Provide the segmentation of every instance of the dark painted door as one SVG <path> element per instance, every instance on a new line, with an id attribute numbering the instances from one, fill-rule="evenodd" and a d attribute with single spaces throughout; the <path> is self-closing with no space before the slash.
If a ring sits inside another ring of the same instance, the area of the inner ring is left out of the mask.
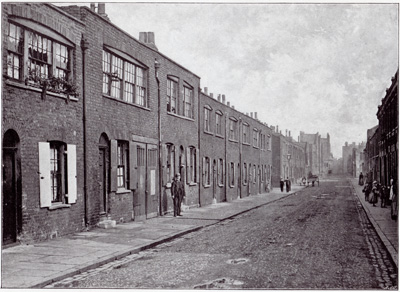
<path id="1" fill-rule="evenodd" d="M 3 244 L 8 244 L 16 242 L 17 234 L 17 186 L 16 163 L 16 157 L 15 150 L 11 149 L 3 148 L 3 208 L 2 217 L 3 227 L 2 225 L 3 233 Z"/>

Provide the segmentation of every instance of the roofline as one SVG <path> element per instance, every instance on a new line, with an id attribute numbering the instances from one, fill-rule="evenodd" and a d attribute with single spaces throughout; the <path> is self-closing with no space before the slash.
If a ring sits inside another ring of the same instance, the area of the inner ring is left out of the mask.
<path id="1" fill-rule="evenodd" d="M 143 46 L 147 49 L 149 49 L 165 58 L 176 65 L 177 65 L 186 71 L 192 74 L 196 77 L 200 79 L 202 78 L 170 58 L 157 50 L 154 49 L 146 45 L 125 31 L 121 28 L 106 19 L 90 9 L 89 7 L 85 6 L 80 6 L 76 5 L 79 7 L 85 9 L 91 13 L 104 21 L 108 24 L 113 26 L 113 27 L 117 29 L 131 38 L 139 44 Z M 72 6 L 74 5 L 69 5 Z"/>

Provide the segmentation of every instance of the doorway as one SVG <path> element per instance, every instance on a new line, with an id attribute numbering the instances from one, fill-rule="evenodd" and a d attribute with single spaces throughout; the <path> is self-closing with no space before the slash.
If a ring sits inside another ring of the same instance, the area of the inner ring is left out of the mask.
<path id="1" fill-rule="evenodd" d="M 110 160 L 109 141 L 106 135 L 102 134 L 99 141 L 99 169 L 98 167 L 99 174 L 98 178 L 99 188 L 99 194 L 100 216 L 106 216 L 109 210 L 108 198 L 110 183 L 109 185 L 110 171 Z"/>
<path id="2" fill-rule="evenodd" d="M 2 215 L 3 245 L 11 244 L 16 242 L 18 233 L 22 230 L 22 206 L 21 202 L 22 198 L 21 193 L 21 175 L 20 144 L 19 136 L 14 130 L 9 130 L 4 134 L 3 145 L 3 190 Z"/>

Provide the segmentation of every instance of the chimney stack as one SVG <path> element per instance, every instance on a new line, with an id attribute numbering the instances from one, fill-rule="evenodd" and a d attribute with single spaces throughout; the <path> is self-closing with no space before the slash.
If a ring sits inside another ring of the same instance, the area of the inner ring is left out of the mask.
<path id="1" fill-rule="evenodd" d="M 234 105 L 232 105 L 232 109 L 235 109 Z"/>
<path id="2" fill-rule="evenodd" d="M 274 133 L 275 131 L 275 126 L 271 126 L 271 129 Z"/>
<path id="3" fill-rule="evenodd" d="M 153 49 L 158 51 L 158 49 L 155 44 L 155 37 L 154 32 L 139 32 L 139 41 L 145 44 L 149 47 Z"/>
<path id="4" fill-rule="evenodd" d="M 101 16 L 105 15 L 105 3 L 98 3 L 98 14 L 102 15 Z"/>
<path id="5" fill-rule="evenodd" d="M 227 106 L 230 107 L 230 103 L 231 102 L 227 101 Z"/>
<path id="6" fill-rule="evenodd" d="M 220 102 L 221 102 L 221 94 L 218 94 L 217 100 Z"/>
<path id="7" fill-rule="evenodd" d="M 95 12 L 95 8 L 96 9 L 95 3 L 90 3 L 90 9 Z"/>
<path id="8" fill-rule="evenodd" d="M 285 134 L 286 138 L 288 134 L 288 130 L 286 129 L 285 129 Z"/>
<path id="9" fill-rule="evenodd" d="M 289 132 L 289 137 L 291 137 L 291 131 L 289 129 L 289 131 L 288 134 Z"/>
<path id="10" fill-rule="evenodd" d="M 252 119 L 253 117 L 253 112 L 250 112 L 250 115 Z"/>
<path id="11" fill-rule="evenodd" d="M 213 93 L 210 93 L 210 97 L 213 98 Z"/>
<path id="12" fill-rule="evenodd" d="M 207 96 L 208 94 L 208 88 L 206 87 L 204 87 L 204 92 Z"/>
<path id="13" fill-rule="evenodd" d="M 276 131 L 278 134 L 279 131 L 278 124 L 276 127 Z"/>
<path id="14" fill-rule="evenodd" d="M 257 119 L 257 112 L 254 113 L 254 118 Z"/>
<path id="15" fill-rule="evenodd" d="M 225 104 L 225 96 L 226 95 L 222 94 L 222 103 Z"/>

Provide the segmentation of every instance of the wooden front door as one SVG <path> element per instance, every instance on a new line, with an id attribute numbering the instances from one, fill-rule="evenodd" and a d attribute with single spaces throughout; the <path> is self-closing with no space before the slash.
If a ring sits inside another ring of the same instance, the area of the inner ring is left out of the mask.
<path id="1" fill-rule="evenodd" d="M 146 144 L 137 142 L 133 142 L 134 147 L 133 147 L 132 151 L 135 151 L 136 168 L 137 186 L 134 195 L 133 201 L 134 207 L 133 205 L 134 211 L 135 221 L 140 221 L 146 219 L 146 201 L 147 183 L 146 179 L 147 179 L 146 171 L 147 159 L 147 155 Z"/>
<path id="2" fill-rule="evenodd" d="M 104 147 L 100 147 L 99 150 L 99 183 L 100 205 L 100 213 L 105 215 L 108 211 L 108 173 L 109 165 L 108 167 L 109 162 L 108 155 L 108 149 Z"/>
<path id="3" fill-rule="evenodd" d="M 145 193 L 146 201 L 146 218 L 156 217 L 158 213 L 159 203 L 158 196 L 159 192 L 158 161 L 158 147 L 155 145 L 147 144 L 147 159 L 146 182 L 147 180 Z"/>
<path id="4" fill-rule="evenodd" d="M 3 224 L 2 228 L 3 232 L 3 243 L 4 245 L 16 242 L 17 236 L 17 232 L 18 222 L 17 217 L 18 213 L 17 206 L 18 208 L 17 183 L 17 172 L 16 153 L 16 149 L 3 148 L 3 201 L 2 220 Z"/>

